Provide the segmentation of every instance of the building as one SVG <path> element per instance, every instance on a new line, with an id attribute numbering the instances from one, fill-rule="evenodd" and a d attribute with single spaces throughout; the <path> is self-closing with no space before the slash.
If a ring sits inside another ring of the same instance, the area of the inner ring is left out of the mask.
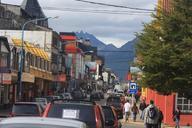
<path id="1" fill-rule="evenodd" d="M 66 78 L 65 71 L 65 56 L 62 52 L 61 47 L 61 42 L 59 34 L 58 34 L 55 32 L 50 30 L 48 31 L 33 31 L 27 30 L 29 31 L 25 31 L 24 40 L 30 42 L 31 42 L 36 46 L 43 49 L 48 55 L 48 56 L 50 59 L 50 64 L 51 70 L 53 77 L 53 81 L 50 83 L 49 81 L 49 85 L 51 86 L 49 90 L 54 90 L 55 93 L 58 93 L 58 91 L 63 90 L 65 87 Z M 0 35 L 4 36 L 8 36 L 12 38 L 21 39 L 21 30 L 0 30 Z"/>
<path id="2" fill-rule="evenodd" d="M 24 41 L 24 51 L 25 51 L 23 67 L 22 79 L 22 85 L 21 89 L 22 95 L 22 100 L 25 101 L 30 101 L 32 97 L 37 97 L 42 96 L 44 91 L 46 91 L 46 85 L 52 81 L 52 79 L 51 66 L 50 68 L 51 63 L 47 53 L 42 49 L 29 42 Z M 19 87 L 17 86 L 19 61 L 20 57 L 21 41 L 22 40 L 3 36 L 0 37 L 1 47 L 1 64 L 0 68 L 1 74 L 1 82 L 0 80 L 1 85 L 0 92 L 1 92 L 0 99 L 0 105 L 7 104 L 15 102 L 18 98 L 19 92 Z"/>
<path id="3" fill-rule="evenodd" d="M 9 44 L 7 38 L 0 36 L 0 106 L 4 104 L 8 104 L 9 100 L 9 97 L 12 97 L 14 92 L 10 92 L 11 88 L 11 73 L 10 66 L 11 68 L 10 61 L 11 53 L 10 55 L 11 50 L 9 46 Z M 13 93 L 12 94 L 11 94 L 9 93 Z"/>
<path id="4" fill-rule="evenodd" d="M 14 5 L 3 3 L 0 2 L 0 29 L 7 29 L 14 30 L 21 29 L 23 24 L 27 21 L 30 20 L 40 18 L 44 18 L 46 17 L 43 12 L 37 0 L 24 0 L 21 6 L 18 5 Z M 42 21 L 39 21 L 35 23 L 32 23 L 26 26 L 26 29 L 37 30 L 47 30 L 48 28 L 48 21 L 46 20 Z"/>

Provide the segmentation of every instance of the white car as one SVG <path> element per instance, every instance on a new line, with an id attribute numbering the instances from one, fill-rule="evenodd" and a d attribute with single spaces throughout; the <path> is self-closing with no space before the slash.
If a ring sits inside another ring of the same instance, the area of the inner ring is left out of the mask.
<path id="1" fill-rule="evenodd" d="M 0 128 L 88 128 L 85 123 L 84 123 L 80 121 L 68 119 L 64 119 L 50 118 L 34 117 L 16 117 L 14 118 L 9 118 L 5 119 L 0 122 Z"/>

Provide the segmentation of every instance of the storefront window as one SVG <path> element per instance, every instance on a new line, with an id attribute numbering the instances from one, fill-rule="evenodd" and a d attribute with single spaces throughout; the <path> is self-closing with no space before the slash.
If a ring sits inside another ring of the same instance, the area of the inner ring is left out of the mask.
<path id="1" fill-rule="evenodd" d="M 188 99 L 178 94 L 176 96 L 176 107 L 179 107 L 181 111 L 181 112 L 186 113 L 192 113 L 192 99 Z"/>

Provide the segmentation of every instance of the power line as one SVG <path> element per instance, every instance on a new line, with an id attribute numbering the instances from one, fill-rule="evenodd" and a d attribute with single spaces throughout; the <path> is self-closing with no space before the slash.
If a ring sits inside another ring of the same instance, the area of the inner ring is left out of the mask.
<path id="1" fill-rule="evenodd" d="M 68 8 L 64 8 L 50 7 L 43 7 L 44 10 L 52 10 L 63 11 L 78 12 L 90 13 L 94 13 L 109 14 L 116 14 L 131 15 L 147 15 L 147 16 L 151 14 L 152 13 L 146 12 L 131 11 L 123 11 L 109 10 L 93 10 L 87 9 L 89 10 L 85 9 L 80 9 Z"/>
<path id="2" fill-rule="evenodd" d="M 90 1 L 84 0 L 74 0 L 77 1 L 87 3 L 98 5 L 107 6 L 121 8 L 125 8 L 135 10 L 145 11 L 154 12 L 155 10 L 150 9 L 136 8 L 125 6 L 119 5 L 109 4 L 97 2 Z"/>

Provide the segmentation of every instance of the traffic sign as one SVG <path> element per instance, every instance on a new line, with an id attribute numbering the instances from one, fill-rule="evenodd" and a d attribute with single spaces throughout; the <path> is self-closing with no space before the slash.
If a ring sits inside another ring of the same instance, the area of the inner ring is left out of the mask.
<path id="1" fill-rule="evenodd" d="M 129 93 L 132 94 L 136 94 L 138 90 L 138 88 L 137 83 L 133 82 L 130 82 L 129 85 Z"/>

